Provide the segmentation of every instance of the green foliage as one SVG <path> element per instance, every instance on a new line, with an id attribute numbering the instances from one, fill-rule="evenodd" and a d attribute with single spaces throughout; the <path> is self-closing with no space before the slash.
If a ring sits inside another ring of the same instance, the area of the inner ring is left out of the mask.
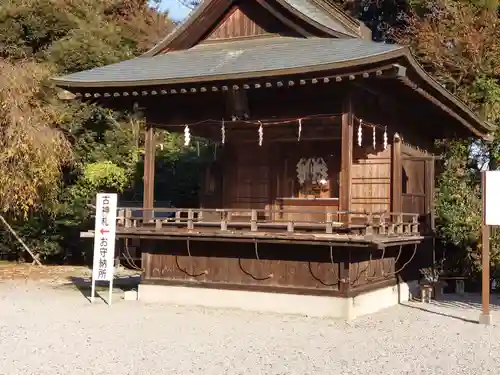
<path id="1" fill-rule="evenodd" d="M 440 144 L 443 150 L 443 170 L 438 179 L 436 199 L 437 229 L 441 239 L 444 243 L 460 250 L 459 264 L 453 264 L 454 268 L 474 270 L 477 263 L 478 246 L 481 224 L 481 200 L 480 191 L 477 181 L 476 171 L 469 163 L 469 148 L 467 143 L 455 141 Z"/>
<path id="2" fill-rule="evenodd" d="M 443 159 L 442 172 L 438 179 L 436 199 L 437 230 L 441 240 L 452 250 L 447 267 L 451 270 L 473 274 L 477 274 L 481 269 L 481 262 L 480 258 L 481 244 L 480 238 L 482 218 L 482 208 L 480 176 L 477 159 L 471 156 L 470 148 L 467 142 L 449 141 L 440 143 Z M 490 255 L 492 264 L 495 268 L 499 268 L 500 262 L 500 232 L 494 231 L 491 237 L 491 248 Z"/>
<path id="3" fill-rule="evenodd" d="M 44 58 L 58 66 L 62 73 L 68 73 L 90 69 L 97 66 L 101 66 L 121 61 L 133 57 L 134 50 L 125 45 L 121 46 L 122 40 L 119 36 L 119 29 L 108 25 L 107 27 L 96 30 L 89 30 L 83 29 L 72 30 L 63 38 L 56 41 L 47 48 L 44 52 Z"/>
<path id="4" fill-rule="evenodd" d="M 79 252 L 79 232 L 91 226 L 89 203 L 98 191 L 133 191 L 140 152 L 140 132 L 142 123 L 135 119 L 94 106 L 73 102 L 61 102 L 46 78 L 59 72 L 72 72 L 112 63 L 139 55 L 148 49 L 173 26 L 168 16 L 150 7 L 146 0 L 4 0 L 0 8 L 0 120 L 3 130 L 0 134 L 0 164 L 2 168 L 0 206 L 12 225 L 33 249 L 39 252 L 47 259 L 54 259 L 63 252 Z M 11 251 L 22 254 L 22 250 L 9 234 L 2 232 L 0 239 L 1 251 Z"/>
<path id="5" fill-rule="evenodd" d="M 183 138 L 178 134 L 171 134 L 164 132 L 159 134 L 157 142 L 163 145 L 163 149 L 157 150 L 156 179 L 156 185 L 163 187 L 155 192 L 155 196 L 158 201 L 168 201 L 177 207 L 192 207 L 198 204 L 198 192 L 200 177 L 202 176 L 205 166 L 213 160 L 214 156 L 213 145 L 210 145 L 202 140 L 194 139 L 190 147 L 183 147 Z"/>
<path id="6" fill-rule="evenodd" d="M 110 191 L 107 192 L 123 192 L 123 191 L 127 184 L 128 180 L 125 170 L 122 168 L 109 161 L 105 161 L 101 162 L 91 163 L 84 166 L 83 170 L 82 183 L 89 188 L 94 190 L 96 193 L 105 189 Z"/>
<path id="7" fill-rule="evenodd" d="M 69 144 L 62 134 L 55 127 L 58 121 L 58 108 L 38 99 L 44 97 L 44 93 L 41 89 L 41 81 L 51 72 L 42 65 L 31 63 L 22 63 L 15 65 L 0 59 L 0 69 L 3 73 L 0 77 L 0 126 L 2 130 L 0 134 L 0 167 L 2 171 L 0 175 L 0 211 L 15 216 L 26 216 L 31 210 L 43 208 L 50 209 L 56 204 L 62 168 L 71 161 L 71 152 Z"/>
<path id="8" fill-rule="evenodd" d="M 147 0 L 3 0 L 0 12 L 0 119 L 1 168 L 0 204 L 13 226 L 34 250 L 40 252 L 45 259 L 60 259 L 63 253 L 80 253 L 79 231 L 92 227 L 91 210 L 88 205 L 98 191 L 119 191 L 123 199 L 141 200 L 142 196 L 142 122 L 135 117 L 76 102 L 60 102 L 46 77 L 57 72 L 73 72 L 124 60 L 146 51 L 173 26 L 167 15 L 151 8 Z M 375 39 L 409 44 L 422 65 L 442 84 L 494 125 L 500 122 L 500 26 L 495 1 L 429 0 L 403 1 L 332 1 L 344 4 L 350 12 L 371 27 Z M 441 142 L 443 172 L 439 178 L 436 199 L 438 232 L 446 246 L 455 249 L 456 260 L 452 267 L 473 273 L 481 268 L 477 256 L 479 249 L 480 199 L 479 169 L 485 165 L 496 168 L 500 159 L 500 134 L 497 130 L 492 142 Z M 158 131 L 155 136 L 163 148 L 157 150 L 156 197 L 182 207 L 196 204 L 198 182 L 203 165 L 214 157 L 212 146 L 194 141 L 191 148 L 185 148 L 179 136 Z M 0 249 L 23 254 L 22 250 L 6 231 L 0 233 Z M 492 239 L 492 262 L 499 265 L 500 239 L 495 232 Z M 198 1 L 186 1 L 189 5 L 196 6 Z"/>
<path id="9" fill-rule="evenodd" d="M 55 41 L 67 35 L 70 30 L 78 27 L 77 21 L 71 14 L 66 12 L 53 1 L 49 0 L 29 0 L 23 1 L 9 0 L 5 0 L 0 9 L 0 57 L 12 59 L 20 59 L 29 58 L 34 56 L 49 46 Z"/>

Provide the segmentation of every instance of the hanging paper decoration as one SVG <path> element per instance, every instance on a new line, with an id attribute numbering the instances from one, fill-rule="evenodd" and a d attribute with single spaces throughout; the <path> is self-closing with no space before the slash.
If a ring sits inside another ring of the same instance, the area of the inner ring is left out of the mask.
<path id="1" fill-rule="evenodd" d="M 187 146 L 190 144 L 191 139 L 190 130 L 188 125 L 186 125 L 184 129 L 184 145 Z"/>
<path id="2" fill-rule="evenodd" d="M 383 147 L 385 151 L 387 148 L 388 143 L 387 128 L 384 129 L 383 140 Z"/>
<path id="3" fill-rule="evenodd" d="M 225 126 L 224 119 L 222 120 L 221 131 L 221 142 L 223 146 L 225 143 L 225 135 L 226 137 L 225 130 Z"/>
<path id="4" fill-rule="evenodd" d="M 358 146 L 360 146 L 361 148 L 362 144 L 362 120 L 359 120 L 358 133 L 357 132 Z"/>
<path id="5" fill-rule="evenodd" d="M 302 119 L 299 119 L 298 122 L 298 141 L 300 141 L 302 129 Z"/>
<path id="6" fill-rule="evenodd" d="M 259 127 L 258 131 L 259 139 L 259 146 L 262 146 L 263 142 L 263 127 L 261 122 L 259 120 Z"/>
<path id="7" fill-rule="evenodd" d="M 376 147 L 376 128 L 377 127 L 373 126 L 372 130 L 373 134 L 372 132 L 373 135 L 372 136 L 373 140 L 372 138 L 373 144 L 372 142 L 374 150 Z"/>

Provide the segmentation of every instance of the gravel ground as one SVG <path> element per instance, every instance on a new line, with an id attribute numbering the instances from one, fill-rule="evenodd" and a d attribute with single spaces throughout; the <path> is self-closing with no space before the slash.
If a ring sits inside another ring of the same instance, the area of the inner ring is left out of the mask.
<path id="1" fill-rule="evenodd" d="M 37 375 L 76 374 L 111 374 L 115 375 L 136 374 L 201 374 L 205 375 L 238 374 L 335 374 L 413 374 L 497 374 L 500 366 L 500 310 L 493 311 L 493 318 L 499 325 L 486 327 L 466 320 L 478 318 L 478 305 L 457 301 L 428 304 L 413 303 L 406 306 L 400 306 L 348 323 L 333 320 L 221 310 L 140 304 L 136 301 L 120 300 L 117 293 L 116 302 L 110 307 L 100 300 L 92 306 L 76 289 L 65 287 L 56 288 L 31 282 L 2 282 L 0 286 L 0 375 L 31 374 Z"/>

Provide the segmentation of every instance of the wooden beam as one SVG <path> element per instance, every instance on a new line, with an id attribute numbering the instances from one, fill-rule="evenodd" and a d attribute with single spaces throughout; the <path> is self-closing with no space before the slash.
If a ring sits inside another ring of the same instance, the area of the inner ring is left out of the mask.
<path id="1" fill-rule="evenodd" d="M 425 184 L 426 206 L 426 211 L 429 222 L 427 224 L 427 230 L 434 232 L 435 228 L 434 200 L 435 182 L 435 158 L 433 157 L 425 161 Z"/>
<path id="2" fill-rule="evenodd" d="M 352 178 L 351 173 L 353 157 L 353 117 L 351 96 L 348 96 L 344 102 L 343 107 L 341 125 L 341 162 L 339 194 L 339 203 L 340 211 L 351 211 L 351 196 Z"/>
<path id="3" fill-rule="evenodd" d="M 145 140 L 144 171 L 144 186 L 143 207 L 145 210 L 143 214 L 146 221 L 152 218 L 152 209 L 154 205 L 154 186 L 155 164 L 155 146 L 153 128 L 150 123 L 146 125 Z"/>
<path id="4" fill-rule="evenodd" d="M 488 325 L 491 324 L 490 303 L 490 228 L 486 221 L 486 180 L 487 176 L 486 171 L 482 171 L 481 174 L 482 196 L 482 225 L 481 238 L 482 280 L 482 312 L 479 318 L 479 323 Z"/>
<path id="5" fill-rule="evenodd" d="M 310 37 L 313 35 L 304 29 L 291 20 L 284 16 L 278 11 L 271 6 L 267 1 L 261 0 L 257 0 L 258 3 L 265 9 L 285 25 L 290 28 L 294 31 L 301 35 L 305 37 Z"/>
<path id="6" fill-rule="evenodd" d="M 393 138 L 391 154 L 391 170 L 392 168 L 391 177 L 391 211 L 396 213 L 398 212 L 402 212 L 402 177 L 402 158 L 401 147 L 402 143 L 400 137 L 396 134 Z"/>

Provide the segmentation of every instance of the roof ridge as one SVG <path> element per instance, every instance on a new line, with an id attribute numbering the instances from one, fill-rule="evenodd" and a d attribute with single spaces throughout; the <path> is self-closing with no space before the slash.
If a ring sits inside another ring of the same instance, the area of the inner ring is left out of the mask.
<path id="1" fill-rule="evenodd" d="M 343 23 L 346 22 L 352 25 L 358 31 L 360 26 L 362 25 L 362 22 L 346 13 L 343 9 L 336 4 L 328 0 L 307 0 L 313 2 L 324 10 L 333 18 Z M 336 13 L 341 17 L 337 17 L 335 13 Z M 331 12 L 330 10 L 334 10 L 336 12 Z"/>
<path id="2" fill-rule="evenodd" d="M 313 26 L 322 32 L 332 37 L 349 38 L 362 38 L 366 39 L 360 29 L 360 23 L 345 13 L 339 7 L 334 7 L 323 0 L 275 0 L 278 6 L 289 12 L 293 13 L 299 18 Z M 205 21 L 208 16 L 212 17 L 219 12 L 224 12 L 232 6 L 236 4 L 238 0 L 203 0 L 196 8 L 192 10 L 183 22 L 182 22 L 142 56 L 152 56 L 166 50 L 180 36 L 188 30 L 199 21 Z M 259 4 L 265 0 L 249 0 Z"/>

